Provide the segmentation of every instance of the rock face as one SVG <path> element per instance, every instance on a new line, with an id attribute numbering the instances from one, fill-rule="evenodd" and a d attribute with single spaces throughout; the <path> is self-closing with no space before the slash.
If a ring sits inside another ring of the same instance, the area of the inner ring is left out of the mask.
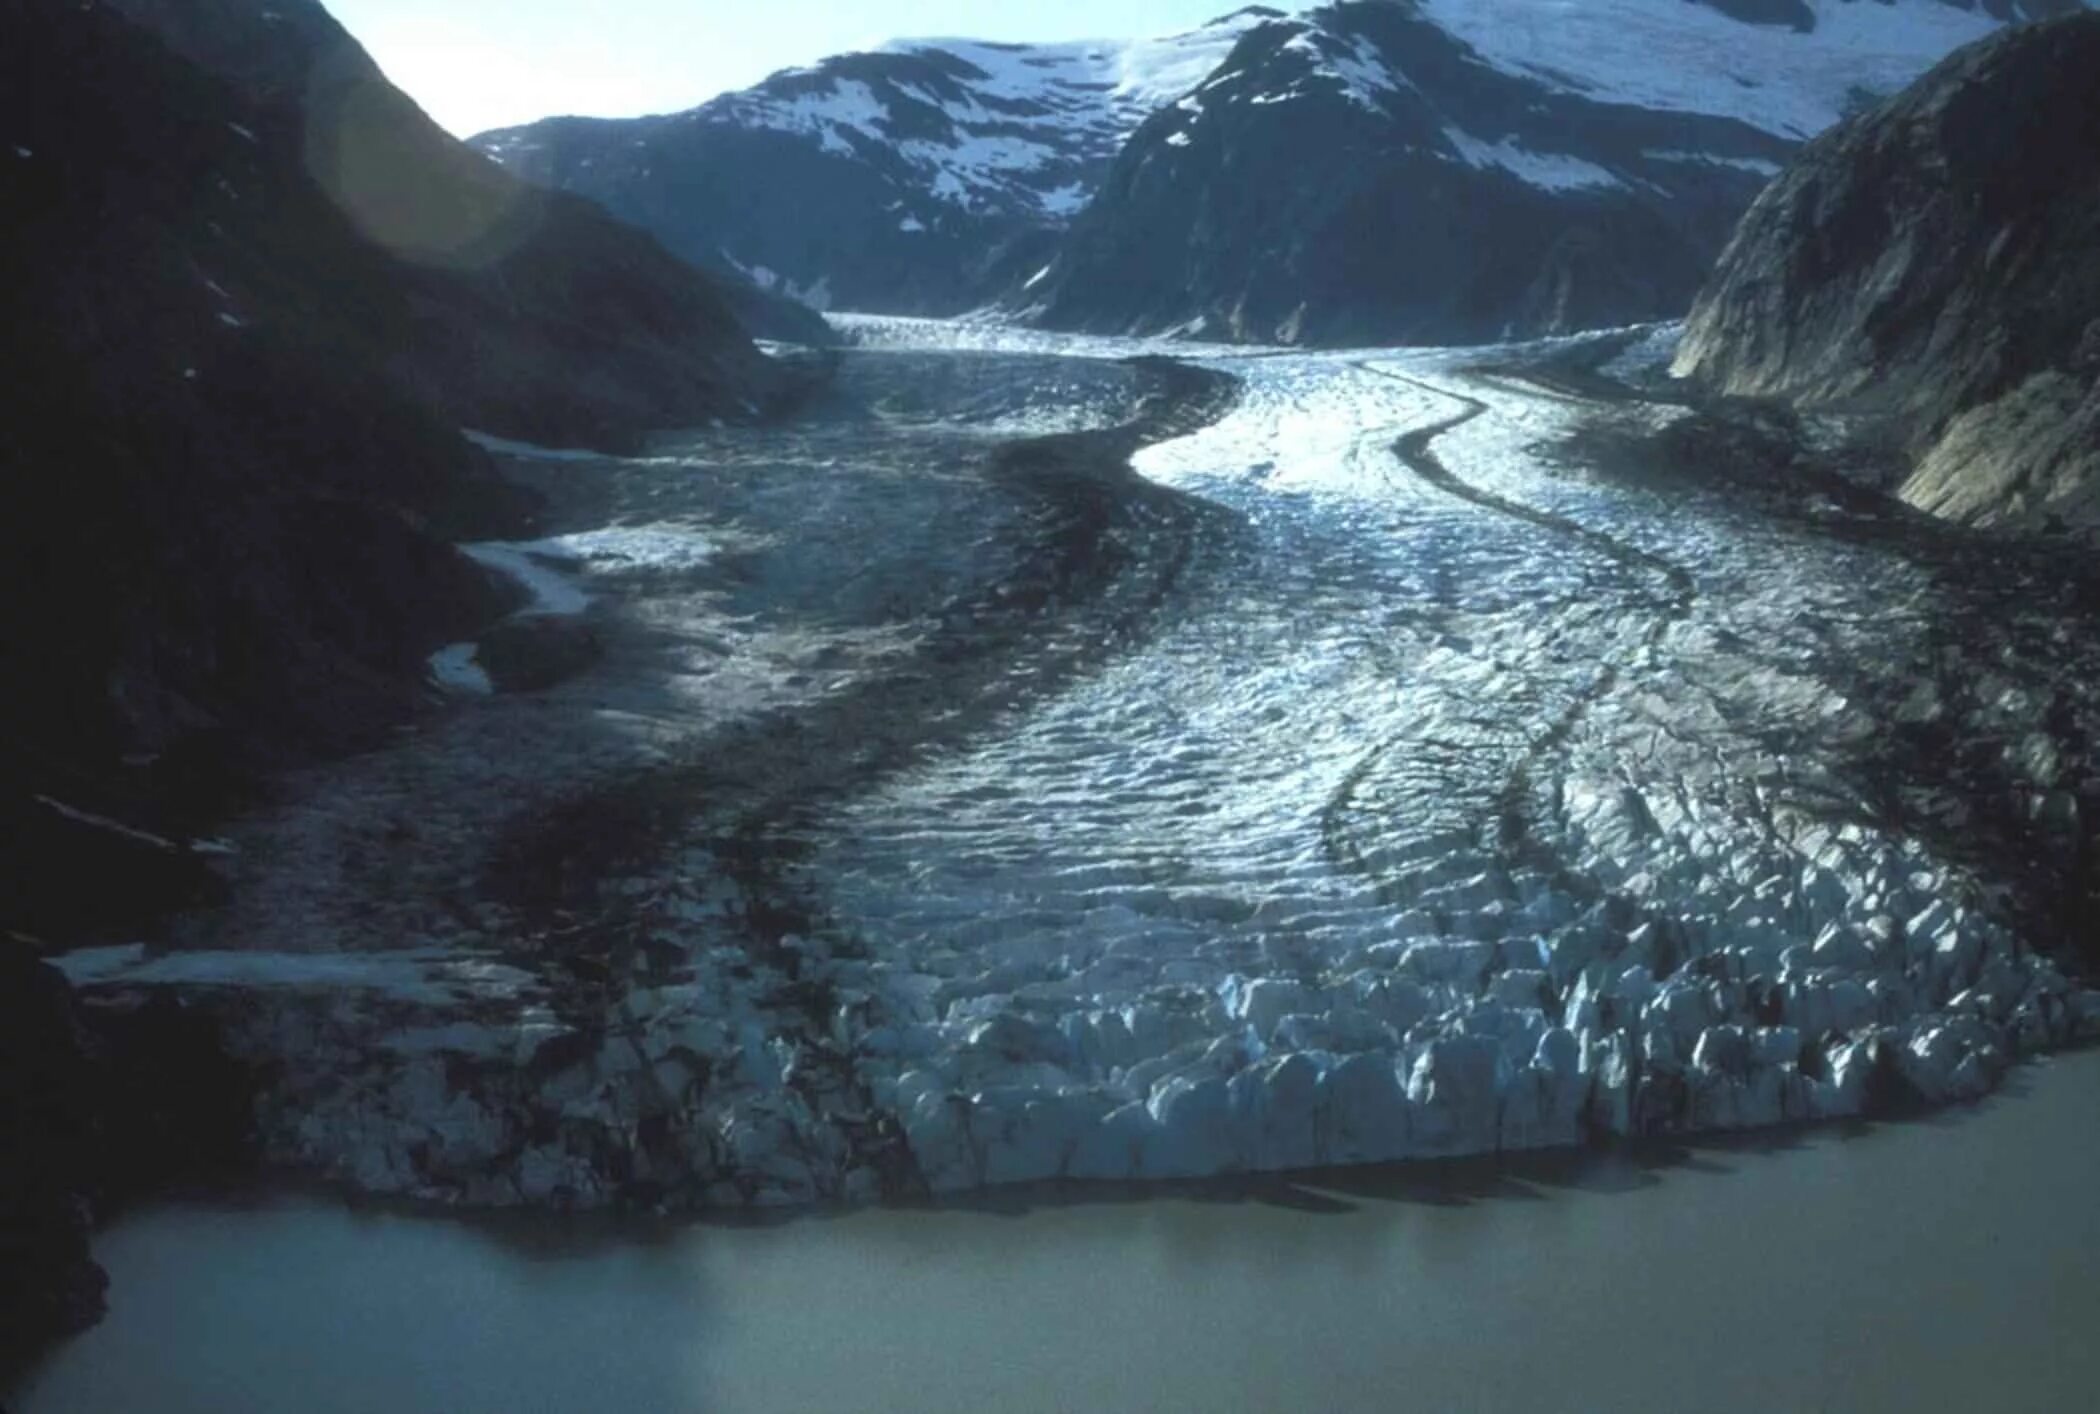
<path id="1" fill-rule="evenodd" d="M 0 259 L 11 276 L 0 296 L 0 371 L 15 411 L 0 456 L 12 593 L 0 615 L 12 731 L 0 754 L 0 812 L 23 848 L 0 903 L 0 924 L 37 935 L 123 924 L 207 883 L 181 839 L 196 831 L 229 757 L 249 765 L 379 740 L 423 699 L 424 656 L 504 611 L 512 594 L 445 542 L 523 531 L 533 507 L 459 431 L 462 424 L 529 439 L 623 447 L 649 426 L 749 415 L 783 390 L 785 373 L 755 349 L 711 280 L 578 199 L 533 191 L 432 128 L 316 5 L 129 3 L 167 42 L 110 7 L 35 0 L 10 5 L 0 69 Z M 83 893 L 66 885 L 87 857 L 127 886 Z"/>
<path id="2" fill-rule="evenodd" d="M 362 48 L 313 0 L 114 0 L 114 7 L 283 121 L 316 182 L 362 235 L 396 259 L 417 307 L 417 341 L 401 352 L 408 369 L 467 424 L 524 439 L 622 450 L 636 430 L 736 415 L 772 392 L 772 373 L 750 346 L 740 320 L 769 337 L 827 343 L 829 328 L 813 313 L 758 291 L 740 278 L 696 272 L 595 205 L 521 183 L 449 136 L 386 79 Z"/>
<path id="3" fill-rule="evenodd" d="M 8 1159 L 0 1169 L 0 1371 L 42 1342 L 84 1329 L 102 1315 L 106 1278 L 89 1254 L 89 1237 L 93 1220 L 112 1205 L 175 1178 L 220 1174 L 244 1158 L 250 1126 L 247 1077 L 218 1050 L 215 1028 L 190 1007 L 164 996 L 135 1008 L 92 1015 L 78 1006 L 64 977 L 10 939 L 0 940 L 0 1142 Z"/>
<path id="4" fill-rule="evenodd" d="M 519 174 L 589 196 L 659 236 L 673 251 L 704 266 L 745 270 L 760 281 L 821 305 L 895 313 L 950 314 L 981 305 L 1039 264 L 1054 234 L 1091 197 L 1126 136 L 1154 112 L 1203 80 L 1246 29 L 1275 11 L 1247 10 L 1184 35 L 1154 41 L 1018 45 L 942 39 L 835 57 L 671 116 L 619 121 L 561 118 L 481 135 L 473 143 Z"/>
<path id="5" fill-rule="evenodd" d="M 8 1161 L 0 1170 L 0 1362 L 37 1341 L 83 1329 L 101 1316 L 106 1278 L 88 1255 L 89 1214 L 80 1198 L 74 1153 L 86 1123 L 87 1046 L 62 975 L 29 959 L 12 945 L 0 945 L 0 1140 L 4 1140 Z"/>
<path id="6" fill-rule="evenodd" d="M 1208 82 L 1140 129 L 1051 264 L 1028 280 L 1018 303 L 1049 326 L 1104 332 L 1184 331 L 1212 338 L 1318 344 L 1476 341 L 1670 317 L 1689 304 L 1738 217 L 1795 146 L 1864 95 L 1906 81 L 1961 39 L 1987 32 L 1993 18 L 1936 3 L 1695 6 L 1634 0 L 1576 7 L 1542 25 L 1533 8 L 1476 0 L 1333 4 L 1253 30 Z"/>
<path id="7" fill-rule="evenodd" d="M 358 234 L 305 174 L 294 134 L 277 114 L 208 77 L 103 7 L 33 0 L 7 5 L 0 57 L 0 269 L 0 381 L 9 389 L 9 433 L 0 445 L 0 545 L 12 586 L 0 618 L 8 729 L 0 746 L 0 831 L 9 840 L 0 925 L 0 1360 L 96 1318 L 103 1285 L 86 1247 L 93 1216 L 182 1167 L 179 1156 L 248 1121 L 240 1083 L 184 1059 L 214 1054 L 213 1028 L 164 998 L 104 1027 L 76 1010 L 62 977 L 36 961 L 29 944 L 131 928 L 213 884 L 193 835 L 252 765 L 376 739 L 417 704 L 423 652 L 506 608 L 506 593 L 431 530 L 523 523 L 531 511 L 396 358 L 415 341 L 417 303 L 396 262 Z"/>
<path id="8" fill-rule="evenodd" d="M 1900 494 L 1928 511 L 1970 523 L 2039 529 L 2055 523 L 2100 528 L 2100 189 L 2100 16 L 2089 12 L 2007 32 L 1956 54 L 1898 97 L 1864 113 L 1812 145 L 1751 210 L 1692 314 L 1676 367 L 1729 393 L 1786 397 L 1811 405 L 1893 412 L 1908 426 L 1919 461 Z"/>
<path id="9" fill-rule="evenodd" d="M 148 864 L 184 876 L 175 819 L 155 819 L 145 802 L 191 796 L 189 777 L 237 741 L 248 758 L 372 740 L 417 701 L 422 653 L 505 608 L 504 591 L 429 531 L 523 522 L 531 508 L 390 364 L 413 341 L 417 308 L 392 259 L 362 239 L 305 174 L 294 134 L 112 12 L 52 2 L 11 6 L 0 70 L 0 199 L 12 215 L 0 230 L 0 260 L 13 275 L 0 293 L 0 368 L 16 410 L 0 454 L 6 558 L 16 589 L 0 614 L 12 728 L 0 760 L 1 808 L 26 853 L 10 871 L 3 925 L 45 936 L 62 924 L 122 923 L 103 904 L 152 906 Z M 82 892 L 64 862 L 86 859 L 126 887 Z M 148 828 L 144 837 L 97 825 L 89 817 L 117 817 Z"/>

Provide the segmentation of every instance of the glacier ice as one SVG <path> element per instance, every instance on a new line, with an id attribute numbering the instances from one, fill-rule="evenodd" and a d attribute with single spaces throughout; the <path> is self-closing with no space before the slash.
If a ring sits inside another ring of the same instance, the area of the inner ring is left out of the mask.
<path id="1" fill-rule="evenodd" d="M 1891 1097 L 1940 1102 L 1983 1094 L 2021 1056 L 2100 1034 L 2100 1002 L 2015 931 L 1972 871 L 1921 836 L 1817 804 L 1847 789 L 1815 764 L 1872 733 L 1834 664 L 1900 660 L 1930 627 L 1931 576 L 1860 541 L 1739 517 L 1569 471 L 1550 453 L 1597 410 L 1479 368 L 1521 350 L 1313 354 L 1184 349 L 1243 381 L 1238 407 L 1211 427 L 1139 454 L 1142 476 L 1231 514 L 1236 533 L 1194 546 L 1177 608 L 1141 640 L 966 743 L 832 803 L 808 826 L 794 872 L 825 920 L 755 962 L 737 942 L 750 887 L 703 835 L 631 889 L 676 977 L 610 995 L 595 1018 L 502 958 L 435 953 L 353 962 L 95 954 L 70 965 L 92 984 L 244 989 L 244 1042 L 259 1054 L 295 1054 L 269 1126 L 275 1152 L 373 1189 L 469 1202 L 611 1202 L 639 1186 L 713 1203 L 776 1203 L 1058 1178 L 1153 1179 L 1538 1148 L 1603 1136 L 1723 1130 L 1857 1114 Z M 873 348 L 941 344 L 1115 358 L 1159 346 L 891 320 L 858 325 Z M 574 559 L 707 557 L 704 533 L 626 531 L 567 549 Z M 544 604 L 581 593 L 528 546 L 489 555 L 533 574 Z M 1471 500 L 1394 453 L 1404 434 L 1443 425 L 1428 447 Z M 384 1066 L 360 1058 L 378 1017 L 397 1040 Z M 1664 421 L 1682 412 L 1657 405 L 1619 414 Z M 2021 757 L 2054 771 L 2045 742 Z"/>

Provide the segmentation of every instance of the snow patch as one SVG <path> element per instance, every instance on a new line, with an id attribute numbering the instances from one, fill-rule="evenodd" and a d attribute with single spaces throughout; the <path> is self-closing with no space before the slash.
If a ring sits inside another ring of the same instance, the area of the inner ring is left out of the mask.
<path id="1" fill-rule="evenodd" d="M 1340 37 L 1309 29 L 1294 36 L 1283 45 L 1281 50 L 1308 58 L 1315 74 L 1338 83 L 1347 99 L 1372 111 L 1383 112 L 1386 99 L 1413 84 L 1389 67 L 1375 45 L 1362 36 Z M 1279 101 L 1289 93 L 1266 100 Z"/>
<path id="2" fill-rule="evenodd" d="M 1624 183 L 1610 171 L 1594 163 L 1570 155 L 1539 153 L 1519 146 L 1507 138 L 1489 142 L 1448 126 L 1443 134 L 1469 166 L 1482 169 L 1493 167 L 1502 169 L 1531 186 L 1551 191 L 1624 187 Z"/>
<path id="3" fill-rule="evenodd" d="M 1389 68 L 1375 47 L 1360 36 L 1352 41 L 1351 52 L 1343 54 L 1330 54 L 1327 59 L 1327 67 L 1342 79 L 1352 99 L 1367 107 L 1379 107 L 1381 98 L 1413 86 L 1404 76 Z"/>
<path id="4" fill-rule="evenodd" d="M 400 1001 L 442 1005 L 471 997 L 510 998 L 534 987 L 532 975 L 485 957 L 426 949 L 370 954 L 340 954 L 213 951 L 150 953 L 143 944 L 75 950 L 49 959 L 76 986 L 189 986 L 252 989 L 311 989 L 379 992 Z"/>
<path id="5" fill-rule="evenodd" d="M 471 429 L 462 429 L 462 435 L 470 442 L 490 453 L 514 457 L 538 460 L 589 463 L 596 463 L 620 459 L 586 449 L 553 448 L 503 438 Z"/>
<path id="6" fill-rule="evenodd" d="M 1091 190 L 1083 183 L 1073 182 L 1044 193 L 1041 198 L 1041 210 L 1050 215 L 1063 218 L 1074 216 L 1085 207 L 1091 198 Z"/>
<path id="7" fill-rule="evenodd" d="M 479 644 L 472 642 L 450 644 L 432 654 L 427 661 L 430 674 L 435 683 L 446 690 L 469 695 L 492 695 L 494 691 L 493 681 L 477 661 Z"/>
<path id="8" fill-rule="evenodd" d="M 523 586 L 533 598 L 520 614 L 565 617 L 583 613 L 589 607 L 590 597 L 543 561 L 546 555 L 560 553 L 546 549 L 545 542 L 480 542 L 461 544 L 458 548 L 476 561 L 511 578 Z"/>
<path id="9" fill-rule="evenodd" d="M 1015 211 L 1060 223 L 1078 214 L 1093 193 L 1078 173 L 1109 160 L 1144 121 L 1212 77 L 1238 40 L 1263 17 L 1241 13 L 1191 32 L 1157 38 L 1014 45 L 945 38 L 893 41 L 878 52 L 957 59 L 978 72 L 956 76 L 954 88 L 896 81 L 893 88 L 836 75 L 824 67 L 784 71 L 758 87 L 718 98 L 691 113 L 691 121 L 785 131 L 812 138 L 828 154 L 857 157 L 862 143 L 876 142 L 913 171 L 920 188 L 961 209 Z M 931 107 L 947 120 L 947 132 L 898 140 L 889 134 L 893 114 L 886 94 Z"/>
<path id="10" fill-rule="evenodd" d="M 1650 160 L 1698 165 L 1712 165 L 1729 167 L 1751 172 L 1766 177 L 1776 177 L 1782 170 L 1781 164 L 1765 159 L 1666 149 L 1645 149 L 1641 155 Z"/>

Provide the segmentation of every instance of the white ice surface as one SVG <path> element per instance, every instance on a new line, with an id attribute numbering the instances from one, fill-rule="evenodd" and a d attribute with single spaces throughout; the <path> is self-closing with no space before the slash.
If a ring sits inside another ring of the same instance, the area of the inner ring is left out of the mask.
<path id="1" fill-rule="evenodd" d="M 528 553 L 538 552 L 581 561 L 594 568 L 692 569 L 708 562 L 715 554 L 715 545 L 705 534 L 669 523 L 632 526 L 611 526 L 589 531 L 562 534 L 519 544 L 518 548 Z"/>
<path id="2" fill-rule="evenodd" d="M 1470 374 L 1482 350 L 1364 354 L 1210 353 L 1203 359 L 1245 381 L 1239 408 L 1213 428 L 1140 454 L 1141 473 L 1244 516 L 1254 542 L 1218 574 L 1241 586 L 977 746 L 850 803 L 807 868 L 871 952 L 900 1020 L 863 1042 L 863 1077 L 902 1116 L 922 1170 L 937 1188 L 1051 1176 L 1152 1177 L 1572 1143 L 1585 1125 L 1633 1126 L 1637 1071 L 1626 1048 L 1686 1069 L 1695 1127 L 1725 1128 L 1856 1112 L 1864 1097 L 1868 1032 L 1887 1027 L 1911 1082 L 1932 1098 L 1978 1093 L 2005 1062 L 2010 1032 L 2060 1038 L 2100 1028 L 2100 1005 L 1958 896 L 1957 874 L 1914 840 L 1861 827 L 1766 819 L 1722 799 L 1765 766 L 1747 742 L 1726 768 L 1659 735 L 1672 720 L 1727 741 L 1739 712 L 1843 728 L 1844 698 L 1810 673 L 1716 650 L 1733 635 L 1793 661 L 1800 595 L 1864 620 L 1925 587 L 1901 561 L 1687 516 L 1648 497 L 1557 474 L 1539 453 L 1580 426 L 1584 408 Z M 1738 991 L 1670 967 L 1650 930 L 1615 936 L 1580 892 L 1508 861 L 1492 843 L 1492 803 L 1542 732 L 1589 699 L 1565 768 L 1563 847 L 1580 877 L 1640 899 L 1664 888 L 1691 950 L 1724 959 L 1718 975 L 1778 979 L 1778 1023 L 1755 1022 Z M 1438 455 L 1466 483 L 1691 568 L 1703 591 L 1694 620 L 1654 643 L 1656 580 L 1559 533 L 1463 500 L 1409 472 L 1391 451 L 1400 433 L 1460 414 L 1471 398 L 1488 412 L 1437 440 Z M 998 345 L 995 330 L 864 322 L 872 337 Z M 1075 356 L 1136 353 L 1136 341 L 1068 339 Z M 1646 330 L 1624 357 L 1638 363 L 1675 335 Z M 1796 1068 L 1805 1040 L 1819 1039 L 1821 1075 Z"/>
<path id="3" fill-rule="evenodd" d="M 431 655 L 428 662 L 432 679 L 445 690 L 471 695 L 488 695 L 494 692 L 493 682 L 477 661 L 478 643 L 463 642 L 446 646 Z"/>
<path id="4" fill-rule="evenodd" d="M 1994 31 L 1998 24 L 1984 13 L 1935 0 L 1805 0 L 1818 21 L 1812 33 L 1738 22 L 1709 7 L 1674 0 L 1420 0 L 1421 12 L 1501 69 L 1602 100 L 1657 109 L 1731 117 L 1783 137 L 1804 140 L 1839 120 L 1858 87 L 1884 96 L 1904 86 L 1954 49 Z"/>
<path id="5" fill-rule="evenodd" d="M 545 557 L 553 553 L 544 542 L 478 542 L 460 544 L 460 550 L 477 561 L 508 576 L 523 586 L 531 596 L 531 602 L 519 612 L 526 614 L 569 616 L 584 613 L 591 599 L 568 578 L 548 565 Z"/>
<path id="6" fill-rule="evenodd" d="M 613 526 L 540 538 L 532 541 L 464 543 L 458 547 L 464 554 L 520 583 L 532 596 L 519 615 L 568 617 L 585 613 L 593 600 L 565 567 L 587 574 L 689 571 L 708 564 L 716 550 L 711 538 L 686 526 L 661 523 L 635 526 Z M 466 695 L 486 695 L 494 691 L 492 681 L 477 660 L 478 645 L 472 641 L 450 644 L 431 655 L 427 665 L 432 679 L 440 688 Z"/>
<path id="7" fill-rule="evenodd" d="M 857 346 L 869 349 L 906 350 L 929 347 L 997 353 L 1017 353 L 1081 359 L 1160 354 L 1228 357 L 1247 353 L 1245 346 L 1209 344 L 1162 335 L 1127 339 L 1092 339 L 1012 325 L 988 315 L 945 320 L 836 311 L 828 316 L 834 327 Z"/>

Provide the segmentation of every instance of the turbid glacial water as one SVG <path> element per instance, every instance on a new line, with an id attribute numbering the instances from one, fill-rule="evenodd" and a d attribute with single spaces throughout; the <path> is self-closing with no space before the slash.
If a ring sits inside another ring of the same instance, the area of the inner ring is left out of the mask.
<path id="1" fill-rule="evenodd" d="M 748 1227 L 699 1225 L 646 1236 L 498 1229 L 279 1198 L 244 1207 L 170 1206 L 127 1219 L 100 1244 L 117 1296 L 108 1322 L 55 1354 L 9 1402 L 17 1414 L 371 1414 L 740 1414 L 744 1411 L 1532 1411 L 2066 1411 L 2089 1408 L 2100 1385 L 2100 1204 L 2100 1054 L 2078 1053 L 2018 1074 L 2001 1097 L 1924 1122 L 1780 1136 L 1761 1148 L 1698 1148 L 1661 1165 L 1594 1157 L 1496 1169 L 1362 1169 L 1265 1189 L 1064 1203 L 1024 1190 L 996 1209 L 875 1210 Z"/>

